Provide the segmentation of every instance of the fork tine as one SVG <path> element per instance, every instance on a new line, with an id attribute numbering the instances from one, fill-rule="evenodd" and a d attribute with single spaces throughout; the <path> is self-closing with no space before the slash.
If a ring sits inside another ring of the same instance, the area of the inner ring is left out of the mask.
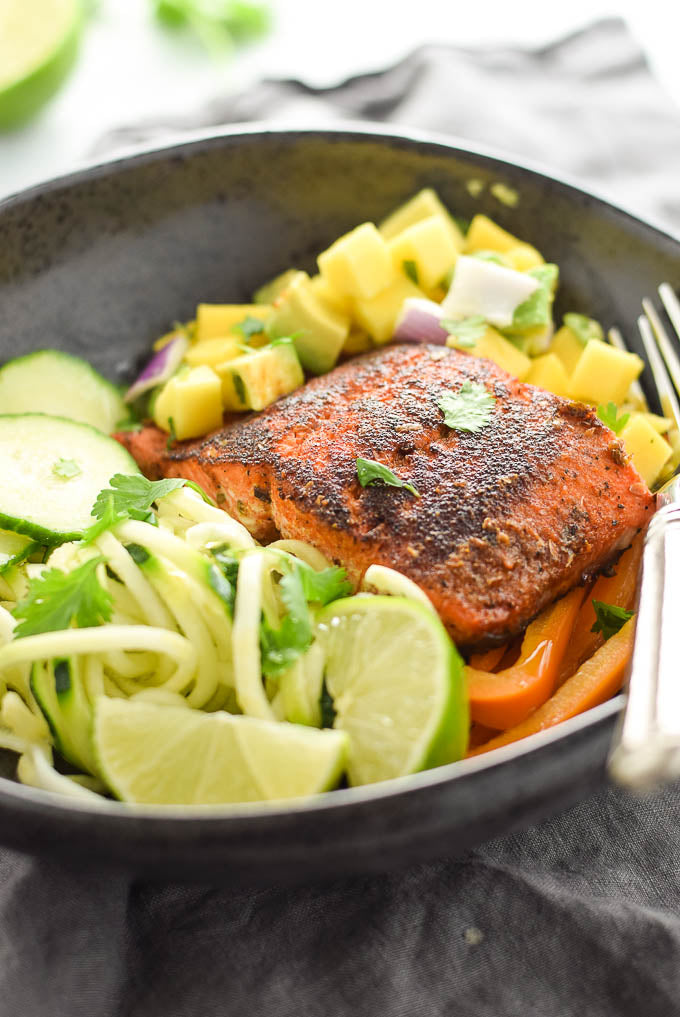
<path id="1" fill-rule="evenodd" d="M 676 393 L 680 392 L 680 359 L 673 348 L 673 344 L 654 306 L 649 299 L 645 298 L 642 302 L 643 308 L 652 325 L 658 344 L 675 387 Z M 671 288 L 666 284 L 667 289 L 663 289 L 663 285 L 658 289 L 665 306 L 669 303 L 672 309 L 675 310 L 674 304 L 677 305 L 677 301 Z M 677 306 L 677 322 L 670 318 L 680 339 L 680 306 Z"/>
<path id="2" fill-rule="evenodd" d="M 664 414 L 673 420 L 676 428 L 680 428 L 680 408 L 674 387 L 658 348 L 654 330 L 647 315 L 641 315 L 638 319 L 638 326 Z"/>
<path id="3" fill-rule="evenodd" d="M 622 334 L 618 327 L 614 326 L 608 332 L 608 338 L 611 344 L 622 352 L 630 352 Z M 634 381 L 630 387 L 630 392 L 633 397 L 643 408 L 647 409 L 648 405 L 646 397 L 642 388 L 638 381 Z"/>

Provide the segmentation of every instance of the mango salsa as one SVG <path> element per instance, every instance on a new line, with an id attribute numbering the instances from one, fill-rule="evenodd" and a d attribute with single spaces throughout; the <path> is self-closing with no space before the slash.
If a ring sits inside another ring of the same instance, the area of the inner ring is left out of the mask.
<path id="1" fill-rule="evenodd" d="M 412 265 L 415 276 L 414 282 L 429 292 L 442 281 L 455 264 L 459 252 L 441 215 L 433 215 L 408 227 L 388 242 L 396 273 L 405 271 L 404 265 Z"/>
<path id="2" fill-rule="evenodd" d="M 338 292 L 359 299 L 369 299 L 387 287 L 393 281 L 394 273 L 392 261 L 387 244 L 373 223 L 366 222 L 340 238 L 318 257 L 317 262 L 321 274 L 332 288 Z"/>
<path id="3" fill-rule="evenodd" d="M 200 436 L 221 427 L 223 414 L 220 378 L 210 367 L 203 365 L 173 376 L 166 384 L 159 394 L 154 407 L 154 418 L 157 425 L 166 430 L 173 432 L 178 440 Z"/>
<path id="4" fill-rule="evenodd" d="M 624 402 L 630 386 L 639 376 L 644 366 L 643 362 L 637 354 L 622 351 L 604 342 L 597 340 L 589 340 L 577 362 L 570 380 L 569 393 L 570 398 L 596 404 L 605 404 L 611 401 L 618 405 Z"/>
<path id="5" fill-rule="evenodd" d="M 632 462 L 648 486 L 652 487 L 672 453 L 672 447 L 659 434 L 643 414 L 635 414 L 621 431 L 620 437 L 628 454 L 632 456 Z"/>
<path id="6" fill-rule="evenodd" d="M 525 380 L 529 383 L 542 388 L 556 395 L 564 397 L 568 397 L 569 379 L 561 359 L 554 353 L 550 352 L 534 358 Z"/>

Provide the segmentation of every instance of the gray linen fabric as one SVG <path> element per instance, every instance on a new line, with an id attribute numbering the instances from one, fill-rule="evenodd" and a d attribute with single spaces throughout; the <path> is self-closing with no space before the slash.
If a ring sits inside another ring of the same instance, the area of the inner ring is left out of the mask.
<path id="1" fill-rule="evenodd" d="M 677 786 L 640 801 L 610 789 L 555 819 L 518 834 L 489 843 L 459 859 L 446 859 L 401 873 L 291 890 L 240 891 L 132 883 L 123 877 L 94 873 L 75 877 L 46 858 L 31 859 L 0 850 L 0 1017 L 433 1017 L 614 1017 L 665 1017 L 680 1013 L 680 797 Z M 620 21 L 607 21 L 543 49 L 467 51 L 441 46 L 423 48 L 395 67 L 318 93 L 299 82 L 266 82 L 243 96 L 217 103 L 187 126 L 260 118 L 366 117 L 448 132 L 543 161 L 676 228 L 680 226 L 680 113 L 654 82 L 638 48 Z M 100 151 L 179 128 L 177 123 L 125 129 L 108 138 Z"/>

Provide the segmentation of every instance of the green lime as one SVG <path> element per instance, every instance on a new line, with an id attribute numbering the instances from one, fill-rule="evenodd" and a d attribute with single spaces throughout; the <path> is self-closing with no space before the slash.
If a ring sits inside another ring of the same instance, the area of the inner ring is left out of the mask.
<path id="1" fill-rule="evenodd" d="M 68 73 L 76 57 L 82 19 L 81 0 L 0 0 L 0 129 L 15 127 L 27 120 L 52 96 Z"/>
<path id="2" fill-rule="evenodd" d="M 466 749 L 469 723 L 462 661 L 439 618 L 424 605 L 402 596 L 350 596 L 332 603 L 319 615 L 319 640 L 325 645 L 326 661 L 325 681 L 336 711 L 334 727 L 348 732 L 350 739 L 348 774 L 351 785 L 365 784 L 404 775 L 461 758 Z"/>
<path id="3" fill-rule="evenodd" d="M 347 737 L 343 732 L 317 729 L 218 712 L 209 714 L 195 710 L 140 701 L 101 697 L 95 705 L 94 748 L 101 775 L 115 796 L 132 804 L 201 805 L 267 801 L 304 797 L 334 788 L 342 775 L 346 763 Z"/>

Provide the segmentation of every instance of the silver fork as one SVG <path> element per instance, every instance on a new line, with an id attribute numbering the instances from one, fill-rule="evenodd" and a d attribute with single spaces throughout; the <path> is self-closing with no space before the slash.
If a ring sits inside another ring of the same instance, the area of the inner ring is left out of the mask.
<path id="1" fill-rule="evenodd" d="M 643 790 L 680 776 L 680 476 L 677 472 L 657 493 L 657 510 L 650 523 L 644 540 L 634 648 L 628 674 L 627 702 L 609 759 L 609 773 L 618 783 L 637 790 Z M 653 304 L 646 298 L 642 303 L 644 313 L 638 319 L 638 326 L 663 412 L 680 430 L 680 361 L 672 340 Z M 680 303 L 670 285 L 663 282 L 658 291 L 669 320 L 680 339 Z M 627 349 L 620 332 L 615 329 L 609 334 L 612 344 Z"/>

